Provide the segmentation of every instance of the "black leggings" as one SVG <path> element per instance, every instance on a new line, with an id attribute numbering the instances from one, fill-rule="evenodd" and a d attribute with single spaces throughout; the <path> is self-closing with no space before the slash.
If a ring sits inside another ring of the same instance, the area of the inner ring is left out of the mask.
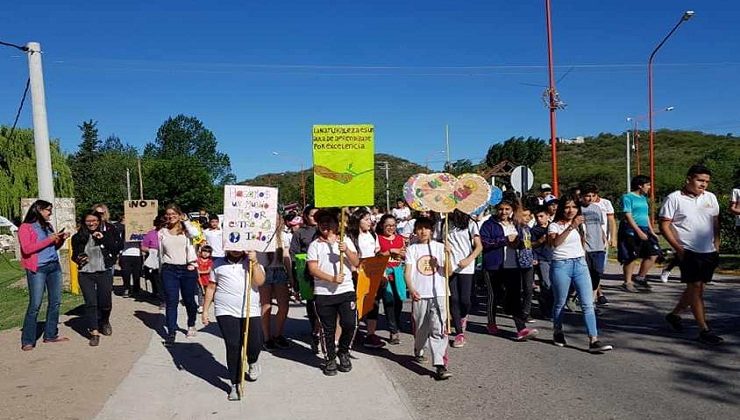
<path id="1" fill-rule="evenodd" d="M 223 338 L 225 342 L 226 350 L 227 367 L 232 384 L 236 384 L 241 383 L 241 378 L 243 374 L 241 367 L 241 349 L 243 341 L 243 331 L 245 318 L 239 318 L 228 315 L 222 315 L 216 317 Z M 250 364 L 257 362 L 263 343 L 263 338 L 260 317 L 249 317 L 249 330 L 247 348 L 247 362 Z"/>
<path id="2" fill-rule="evenodd" d="M 121 270 L 121 275 L 122 277 L 124 290 L 136 293 L 140 292 L 140 280 L 142 273 L 142 260 L 141 256 L 121 256 L 119 259 L 119 263 Z"/>
<path id="3" fill-rule="evenodd" d="M 450 296 L 450 310 L 454 327 L 457 334 L 461 334 L 464 332 L 462 326 L 462 319 L 468 316 L 471 305 L 471 290 L 472 290 L 474 274 L 469 274 L 455 273 L 450 276 L 450 281 L 449 286 L 451 291 Z"/>
<path id="4" fill-rule="evenodd" d="M 336 357 L 337 353 L 349 353 L 350 347 L 356 331 L 357 323 L 356 296 L 355 292 L 348 292 L 338 295 L 315 295 L 316 312 L 321 326 L 323 342 L 327 360 L 332 360 Z M 339 341 L 339 347 L 337 351 L 335 343 L 335 334 L 337 322 L 337 316 L 339 316 L 339 322 L 342 329 Z"/>
<path id="5" fill-rule="evenodd" d="M 110 270 L 92 273 L 80 272 L 78 280 L 85 302 L 85 317 L 90 331 L 98 330 L 100 326 L 108 323 L 112 309 L 112 274 Z"/>
<path id="6" fill-rule="evenodd" d="M 377 320 L 379 315 L 379 301 L 382 300 L 388 329 L 392 334 L 397 334 L 400 329 L 401 321 L 400 321 L 403 308 L 403 303 L 398 292 L 394 281 L 389 282 L 392 292 L 393 298 L 389 300 L 386 296 L 385 289 L 388 286 L 381 286 L 378 291 L 373 309 L 366 315 L 366 319 L 371 320 Z"/>

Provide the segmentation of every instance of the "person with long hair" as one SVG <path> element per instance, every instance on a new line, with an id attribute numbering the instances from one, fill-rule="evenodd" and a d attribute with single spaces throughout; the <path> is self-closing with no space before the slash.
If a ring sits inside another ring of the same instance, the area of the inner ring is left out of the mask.
<path id="1" fill-rule="evenodd" d="M 314 279 L 315 308 L 321 327 L 326 362 L 322 372 L 328 376 L 333 376 L 339 372 L 349 372 L 352 368 L 349 351 L 357 326 L 356 293 L 352 279 L 352 269 L 359 265 L 359 258 L 352 242 L 349 238 L 339 239 L 339 223 L 336 216 L 328 211 L 324 210 L 316 213 L 319 235 L 309 246 L 307 253 L 307 269 Z M 337 321 L 341 327 L 341 334 L 335 345 Z M 339 364 L 335 361 L 339 357 Z"/>
<path id="2" fill-rule="evenodd" d="M 260 288 L 261 315 L 263 334 L 265 338 L 265 348 L 271 350 L 276 348 L 285 349 L 291 346 L 283 334 L 285 323 L 288 315 L 290 298 L 288 285 L 292 282 L 292 266 L 289 251 L 289 241 L 283 225 L 283 218 L 278 214 L 273 239 L 276 245 L 275 251 L 266 253 L 262 252 L 257 253 L 258 262 L 265 268 L 265 283 Z M 272 332 L 272 301 L 274 297 L 277 304 L 277 312 L 274 317 L 275 333 Z"/>
<path id="3" fill-rule="evenodd" d="M 496 306 L 503 293 L 505 310 L 512 315 L 517 332 L 516 341 L 522 341 L 537 335 L 538 330 L 525 327 L 531 306 L 533 277 L 531 243 L 531 238 L 528 226 L 520 222 L 519 215 L 520 204 L 516 198 L 504 198 L 497 207 L 497 217 L 490 219 L 483 224 L 480 233 L 484 251 L 484 267 L 488 272 L 488 288 L 489 292 L 488 305 L 488 329 L 490 334 L 497 334 L 499 330 L 496 321 Z M 501 291 L 505 287 L 505 294 Z"/>
<path id="4" fill-rule="evenodd" d="M 649 290 L 651 288 L 646 278 L 648 271 L 652 268 L 661 252 L 656 234 L 653 228 L 650 218 L 648 198 L 647 197 L 652 186 L 649 178 L 644 175 L 638 175 L 631 180 L 631 192 L 623 195 L 622 199 L 624 218 L 620 224 L 618 239 L 618 259 L 623 265 L 624 282 L 621 287 L 626 291 L 634 293 L 639 291 L 634 287 L 636 285 Z M 633 278 L 634 270 L 639 265 L 638 274 Z"/>
<path id="5" fill-rule="evenodd" d="M 89 346 L 99 346 L 100 334 L 108 336 L 112 335 L 112 327 L 110 323 L 110 316 L 112 309 L 112 296 L 113 278 L 111 269 L 115 263 L 117 256 L 115 252 L 116 243 L 115 232 L 111 230 L 101 231 L 102 219 L 100 213 L 93 211 L 88 211 L 83 215 L 80 225 L 80 229 L 72 238 L 72 260 L 78 265 L 79 283 L 85 302 L 85 315 L 89 335 Z"/>
<path id="6" fill-rule="evenodd" d="M 589 352 L 596 353 L 612 350 L 612 346 L 601 342 L 598 336 L 596 316 L 592 296 L 592 285 L 588 266 L 585 258 L 584 237 L 584 220 L 578 198 L 574 196 L 565 196 L 560 199 L 553 223 L 548 226 L 548 236 L 550 244 L 553 249 L 550 278 L 554 297 L 553 320 L 554 335 L 553 342 L 556 346 L 562 347 L 566 345 L 562 322 L 565 303 L 570 288 L 572 284 L 581 298 L 580 301 L 589 341 Z"/>
<path id="7" fill-rule="evenodd" d="M 450 250 L 450 266 L 452 270 L 449 278 L 450 296 L 450 310 L 452 317 L 452 322 L 456 333 L 452 347 L 463 347 L 466 341 L 464 335 L 467 323 L 467 317 L 471 307 L 471 300 L 476 258 L 483 251 L 478 224 L 471 219 L 468 215 L 456 209 L 449 216 L 449 231 L 446 235 Z"/>
<path id="8" fill-rule="evenodd" d="M 310 243 L 317 237 L 317 229 L 315 215 L 319 210 L 312 205 L 308 205 L 302 211 L 303 225 L 297 230 L 293 234 L 290 244 L 289 252 L 293 263 L 293 267 L 297 267 L 296 260 L 296 256 L 300 254 L 306 254 Z M 320 336 L 315 307 L 315 303 L 314 299 L 306 299 L 306 313 L 309 320 L 311 331 L 311 349 L 314 354 L 319 354 Z M 313 287 L 313 278 L 307 269 L 301 274 L 294 271 L 294 278 L 296 285 L 296 289 L 298 289 L 298 281 L 297 276 L 302 275 L 305 281 Z"/>
<path id="9" fill-rule="evenodd" d="M 144 237 L 140 245 L 141 250 L 145 257 L 143 262 L 145 277 L 151 282 L 152 288 L 152 294 L 158 297 L 159 301 L 159 310 L 165 309 L 165 305 L 164 288 L 162 282 L 160 271 L 159 238 L 159 231 L 167 224 L 164 215 L 158 215 L 152 222 L 152 228 Z"/>
<path id="10" fill-rule="evenodd" d="M 380 249 L 377 243 L 377 236 L 372 227 L 371 213 L 366 208 L 362 207 L 352 213 L 349 219 L 347 231 L 348 236 L 357 249 L 360 260 L 375 256 Z M 380 348 L 385 345 L 376 334 L 377 322 L 378 303 L 384 295 L 382 291 L 387 285 L 382 281 L 376 293 L 375 303 L 370 315 L 366 316 L 367 333 L 362 346 L 369 348 Z"/>
<path id="11" fill-rule="evenodd" d="M 396 269 L 400 267 L 405 257 L 406 247 L 405 238 L 397 231 L 397 219 L 391 214 L 385 214 L 381 218 L 377 225 L 376 229 L 378 245 L 378 255 L 386 255 L 390 256 L 386 267 L 385 278 L 390 289 L 391 293 L 383 300 L 387 326 L 390 332 L 389 343 L 393 345 L 400 345 L 400 337 L 401 315 L 403 307 L 403 300 L 406 296 L 400 296 L 398 286 L 396 282 L 402 279 L 396 277 Z M 368 320 L 377 319 L 378 315 L 377 305 L 367 316 Z"/>
<path id="12" fill-rule="evenodd" d="M 166 224 L 159 232 L 159 242 L 161 266 L 161 274 L 165 292 L 166 306 L 165 314 L 167 331 L 166 345 L 174 344 L 178 328 L 177 323 L 179 296 L 182 295 L 182 299 L 187 311 L 187 336 L 192 337 L 196 335 L 195 325 L 197 314 L 197 304 L 195 300 L 197 273 L 197 256 L 185 225 L 186 216 L 176 204 L 170 204 L 165 207 Z"/>
<path id="13" fill-rule="evenodd" d="M 62 281 L 62 274 L 57 251 L 70 235 L 63 230 L 56 233 L 50 221 L 53 209 L 52 203 L 42 200 L 37 200 L 32 204 L 24 218 L 18 232 L 21 254 L 21 265 L 26 271 L 29 296 L 29 302 L 24 319 L 21 340 L 21 347 L 23 351 L 29 351 L 35 348 L 36 338 L 37 318 L 42 302 L 44 292 L 48 290 L 48 302 L 43 343 L 54 343 L 68 341 L 67 337 L 60 336 L 58 332 L 58 322 L 61 303 Z"/>

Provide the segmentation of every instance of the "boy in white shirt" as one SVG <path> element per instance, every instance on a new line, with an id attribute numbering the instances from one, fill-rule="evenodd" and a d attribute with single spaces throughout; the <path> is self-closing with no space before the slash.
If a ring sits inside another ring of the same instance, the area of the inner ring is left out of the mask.
<path id="1" fill-rule="evenodd" d="M 665 238 L 674 249 L 680 262 L 681 281 L 686 283 L 686 288 L 673 311 L 666 316 L 668 322 L 675 331 L 682 331 L 680 313 L 690 307 L 701 331 L 698 338 L 702 343 L 714 345 L 722 343 L 723 339 L 711 331 L 706 321 L 706 312 L 703 300 L 703 294 L 706 283 L 710 282 L 718 263 L 720 239 L 719 206 L 714 194 L 706 190 L 711 178 L 711 171 L 703 165 L 695 165 L 688 169 L 686 182 L 682 190 L 671 193 L 667 198 L 660 212 L 660 229 Z"/>
<path id="2" fill-rule="evenodd" d="M 412 299 L 412 313 L 415 329 L 414 355 L 417 362 L 421 363 L 425 361 L 424 350 L 428 345 L 430 350 L 433 364 L 436 369 L 435 379 L 440 380 L 448 379 L 451 375 L 447 369 L 447 353 L 448 341 L 445 330 L 447 316 L 446 299 L 446 288 L 444 272 L 445 258 L 444 245 L 432 240 L 433 221 L 425 217 L 421 217 L 416 220 L 414 232 L 418 238 L 418 242 L 408 247 L 406 253 L 405 279 L 408 291 Z"/>

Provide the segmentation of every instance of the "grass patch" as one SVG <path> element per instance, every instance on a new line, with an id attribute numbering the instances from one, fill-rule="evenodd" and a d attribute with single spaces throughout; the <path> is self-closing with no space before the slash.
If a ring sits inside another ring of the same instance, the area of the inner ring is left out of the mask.
<path id="1" fill-rule="evenodd" d="M 4 256 L 0 256 L 0 330 L 4 330 L 12 328 L 18 328 L 22 325 L 29 299 L 27 290 L 25 286 L 25 270 L 21 268 L 19 262 L 9 260 Z M 62 293 L 62 303 L 60 313 L 65 313 L 83 303 L 83 299 L 81 295 L 74 295 L 66 291 Z M 45 294 L 38 320 L 44 320 L 46 315 L 47 297 Z M 16 284 L 21 280 L 23 286 L 20 287 Z"/>

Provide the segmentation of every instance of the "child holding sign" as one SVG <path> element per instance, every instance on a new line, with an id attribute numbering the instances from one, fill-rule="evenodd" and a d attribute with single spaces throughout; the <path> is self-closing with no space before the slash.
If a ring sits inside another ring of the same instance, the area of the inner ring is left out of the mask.
<path id="1" fill-rule="evenodd" d="M 432 240 L 433 224 L 432 219 L 421 217 L 416 220 L 414 231 L 418 238 L 419 242 L 409 246 L 406 252 L 405 281 L 412 299 L 412 315 L 414 322 L 415 334 L 414 353 L 416 362 L 425 362 L 424 349 L 429 346 L 433 364 L 436 368 L 435 379 L 444 380 L 452 376 L 447 369 L 447 353 L 448 341 L 444 330 L 447 316 L 445 273 L 444 275 L 445 255 L 444 245 Z"/>
<path id="2" fill-rule="evenodd" d="M 319 236 L 308 247 L 306 260 L 308 270 L 314 279 L 314 296 L 316 311 L 321 327 L 326 359 L 324 375 L 333 376 L 339 372 L 349 372 L 352 368 L 349 354 L 350 346 L 356 330 L 357 322 L 356 295 L 352 277 L 352 269 L 360 264 L 355 246 L 348 236 L 341 240 L 338 234 L 339 224 L 336 215 L 322 209 L 316 213 Z M 338 341 L 338 351 L 335 343 L 335 333 L 338 317 L 341 328 L 341 334 Z M 340 365 L 335 362 L 338 356 Z"/>

